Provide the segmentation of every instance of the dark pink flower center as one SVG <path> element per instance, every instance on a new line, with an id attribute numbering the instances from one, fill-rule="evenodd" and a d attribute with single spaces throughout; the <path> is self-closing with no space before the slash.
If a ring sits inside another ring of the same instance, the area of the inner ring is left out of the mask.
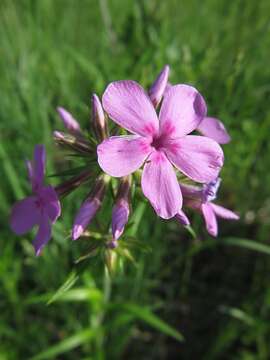
<path id="1" fill-rule="evenodd" d="M 168 145 L 168 137 L 166 135 L 162 134 L 153 138 L 151 145 L 153 147 L 157 150 L 161 150 L 167 147 Z"/>

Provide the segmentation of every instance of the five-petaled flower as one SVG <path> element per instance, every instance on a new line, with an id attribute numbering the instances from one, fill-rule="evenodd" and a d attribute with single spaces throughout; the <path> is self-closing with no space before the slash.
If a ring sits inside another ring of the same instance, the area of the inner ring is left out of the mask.
<path id="1" fill-rule="evenodd" d="M 182 207 L 182 194 L 173 165 L 191 179 L 197 182 L 206 183 L 211 181 L 217 177 L 223 164 L 223 153 L 221 147 L 213 140 L 204 136 L 187 135 L 197 128 L 199 124 L 206 114 L 206 105 L 202 96 L 194 87 L 186 85 L 174 85 L 165 93 L 158 117 L 151 100 L 142 87 L 134 81 L 125 80 L 111 83 L 106 89 L 102 100 L 104 109 L 113 121 L 133 134 L 124 136 L 113 136 L 103 141 L 98 147 L 97 151 L 99 164 L 104 171 L 113 177 L 121 177 L 132 173 L 138 169 L 144 164 L 141 183 L 143 193 L 149 200 L 159 216 L 166 219 L 174 217 Z"/>
<path id="2" fill-rule="evenodd" d="M 189 207 L 202 213 L 203 215 L 208 233 L 213 236 L 217 236 L 218 230 L 217 217 L 229 220 L 238 220 L 239 216 L 230 210 L 218 205 L 211 202 L 216 199 L 218 189 L 220 185 L 221 179 L 217 177 L 217 179 L 208 183 L 209 184 L 204 184 L 202 188 L 200 188 L 197 186 L 182 184 L 180 185 L 184 198 L 184 205 Z"/>
<path id="3" fill-rule="evenodd" d="M 56 193 L 53 187 L 49 185 L 47 187 L 43 184 L 45 172 L 45 167 L 46 155 L 44 145 L 36 145 L 34 153 L 34 158 L 33 162 L 27 161 L 27 165 L 30 182 L 31 182 L 33 195 L 17 202 L 13 207 L 11 212 L 10 223 L 11 228 L 16 234 L 21 235 L 31 230 L 36 224 L 38 227 L 38 231 L 33 243 L 35 249 L 36 255 L 40 254 L 42 249 L 51 238 L 51 229 L 53 222 L 54 224 L 61 212 L 60 202 L 59 201 Z"/>

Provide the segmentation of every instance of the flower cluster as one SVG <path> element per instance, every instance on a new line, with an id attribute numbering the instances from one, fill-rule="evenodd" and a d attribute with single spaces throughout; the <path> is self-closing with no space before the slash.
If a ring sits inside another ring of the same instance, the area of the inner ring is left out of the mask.
<path id="1" fill-rule="evenodd" d="M 84 160 L 85 165 L 74 173 L 72 177 L 55 187 L 42 185 L 45 172 L 45 148 L 41 145 L 36 145 L 33 163 L 26 162 L 32 187 L 33 195 L 16 203 L 12 210 L 10 224 L 13 231 L 20 235 L 28 231 L 37 224 L 39 228 L 34 243 L 37 256 L 51 237 L 51 227 L 60 215 L 60 199 L 85 183 L 90 181 L 93 187 L 82 203 L 75 218 L 71 234 L 73 241 L 86 234 L 90 223 L 101 207 L 106 195 L 106 191 L 114 178 L 118 178 L 118 185 L 113 195 L 114 203 L 112 209 L 111 232 L 105 245 L 112 248 L 116 247 L 130 216 L 132 199 L 131 189 L 135 171 L 140 177 L 141 189 L 143 194 L 149 201 L 158 216 L 164 219 L 175 219 L 187 227 L 190 222 L 182 207 L 191 208 L 203 214 L 207 230 L 212 236 L 216 236 L 218 232 L 216 217 L 234 220 L 239 219 L 236 214 L 212 202 L 215 198 L 221 181 L 219 176 L 224 160 L 221 144 L 229 143 L 230 138 L 221 120 L 207 116 L 207 108 L 205 100 L 195 87 L 184 84 L 171 85 L 168 81 L 169 68 L 166 64 L 147 93 L 136 81 L 126 80 L 113 82 L 108 85 L 100 101 L 97 95 L 92 95 L 91 133 L 85 133 L 71 114 L 60 106 L 57 110 L 67 131 L 54 131 L 54 138 L 57 144 L 71 151 Z M 108 125 L 108 116 L 117 126 Z"/>

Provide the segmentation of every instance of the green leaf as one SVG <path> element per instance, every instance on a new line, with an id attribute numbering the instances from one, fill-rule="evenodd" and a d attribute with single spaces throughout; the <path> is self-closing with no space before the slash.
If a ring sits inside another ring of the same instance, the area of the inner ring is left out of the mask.
<path id="1" fill-rule="evenodd" d="M 224 238 L 222 239 L 213 239 L 204 241 L 199 243 L 195 245 L 187 252 L 186 256 L 188 257 L 193 256 L 202 251 L 211 248 L 219 246 L 235 246 L 240 247 L 268 255 L 270 255 L 270 246 L 262 243 L 257 242 L 253 240 L 240 238 Z"/>
<path id="2" fill-rule="evenodd" d="M 270 246 L 265 244 L 254 241 L 249 239 L 233 238 L 223 238 L 225 239 L 221 239 L 221 243 L 225 245 L 229 245 L 242 247 L 247 249 L 262 253 L 269 255 L 270 255 Z"/>
<path id="3" fill-rule="evenodd" d="M 73 286 L 78 279 L 79 276 L 78 275 L 76 271 L 72 271 L 65 282 L 64 283 L 56 292 L 50 299 L 47 303 L 47 305 L 49 305 L 57 300 L 67 291 Z"/>
<path id="4" fill-rule="evenodd" d="M 125 310 L 133 315 L 137 318 L 144 321 L 146 323 L 161 332 L 181 342 L 185 340 L 182 334 L 172 327 L 166 323 L 156 315 L 148 308 L 139 306 L 135 304 L 124 304 L 123 307 Z"/>
<path id="5" fill-rule="evenodd" d="M 29 360 L 34 360 L 55 359 L 59 355 L 69 351 L 87 342 L 96 336 L 97 336 L 97 329 L 94 330 L 90 329 L 86 329 L 76 334 L 65 339 L 57 344 L 52 346 L 48 348 L 44 351 L 33 357 Z"/>

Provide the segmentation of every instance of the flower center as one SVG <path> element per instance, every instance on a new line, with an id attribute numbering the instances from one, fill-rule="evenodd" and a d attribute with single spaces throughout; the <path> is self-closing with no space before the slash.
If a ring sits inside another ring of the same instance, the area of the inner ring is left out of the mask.
<path id="1" fill-rule="evenodd" d="M 217 179 L 208 183 L 203 185 L 203 201 L 205 202 L 209 202 L 215 200 L 217 195 L 218 190 L 221 182 L 221 178 L 217 178 Z"/>
<path id="2" fill-rule="evenodd" d="M 152 141 L 151 146 L 155 148 L 157 150 L 161 150 L 161 149 L 166 147 L 166 136 L 162 135 L 157 135 L 159 136 L 154 137 Z"/>

